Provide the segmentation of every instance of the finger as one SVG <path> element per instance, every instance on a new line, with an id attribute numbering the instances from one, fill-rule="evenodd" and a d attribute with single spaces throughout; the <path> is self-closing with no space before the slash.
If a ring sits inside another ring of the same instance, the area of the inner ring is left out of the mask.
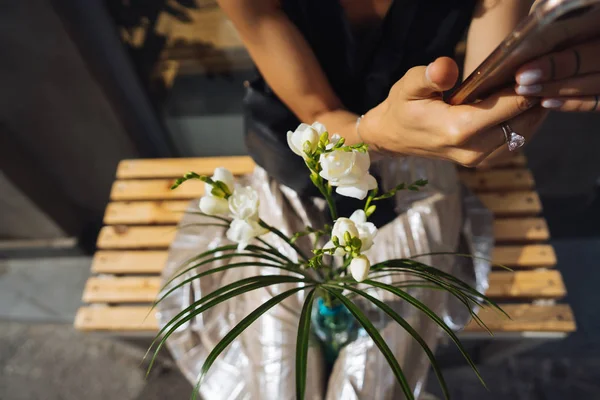
<path id="1" fill-rule="evenodd" d="M 449 120 L 456 124 L 449 127 L 453 134 L 458 135 L 463 142 L 486 129 L 500 124 L 515 117 L 539 103 L 539 98 L 531 97 L 527 97 L 515 94 L 513 89 L 507 88 L 477 103 L 465 105 L 449 106 L 448 112 L 452 114 Z"/>
<path id="2" fill-rule="evenodd" d="M 590 96 L 600 93 L 600 73 L 595 73 L 584 75 L 557 81 L 528 85 L 516 85 L 515 92 L 521 95 L 525 95 L 545 97 L 559 97 L 557 96 L 574 97 Z"/>
<path id="3" fill-rule="evenodd" d="M 577 45 L 565 50 L 548 54 L 541 57 L 524 65 L 517 70 L 515 78 L 518 85 L 532 85 L 544 82 L 553 81 L 575 76 L 589 74 L 595 72 L 600 72 L 600 44 L 600 40 L 596 40 L 582 44 Z"/>
<path id="4" fill-rule="evenodd" d="M 600 112 L 600 95 L 594 95 L 596 96 L 578 97 L 544 98 L 540 104 L 545 108 L 559 111 L 574 112 Z"/>
<path id="5" fill-rule="evenodd" d="M 450 58 L 446 57 L 442 57 L 437 59 L 426 67 L 421 66 L 412 68 L 407 72 L 400 82 L 401 92 L 406 98 L 410 100 L 425 99 L 440 96 L 441 92 L 451 89 L 455 84 L 458 78 L 459 71 L 456 62 Z"/>
<path id="6" fill-rule="evenodd" d="M 504 133 L 500 125 L 496 125 L 476 135 L 467 143 L 459 149 L 455 149 L 452 153 L 452 157 L 458 162 L 463 165 L 471 167 L 478 166 L 485 160 L 493 160 L 509 152 Z M 549 111 L 539 107 L 535 107 L 508 121 L 511 129 L 524 137 L 526 143 L 531 139 L 546 115 Z"/>

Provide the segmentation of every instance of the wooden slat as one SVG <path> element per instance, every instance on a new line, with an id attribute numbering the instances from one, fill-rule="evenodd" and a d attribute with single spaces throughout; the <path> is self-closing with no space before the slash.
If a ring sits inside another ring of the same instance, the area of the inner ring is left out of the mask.
<path id="1" fill-rule="evenodd" d="M 174 179 L 137 179 L 133 180 L 118 180 L 113 183 L 110 198 L 115 201 L 138 200 L 192 199 L 203 195 L 205 186 L 201 181 L 190 181 L 175 190 L 171 190 Z M 526 170 L 498 170 L 500 171 L 474 172 L 461 172 L 460 175 L 465 184 L 477 191 L 487 191 L 496 190 L 515 191 L 533 188 L 533 179 L 530 172 Z M 532 191 L 522 191 L 514 193 L 506 193 L 480 194 L 481 199 L 497 214 L 535 214 L 541 212 L 541 206 L 538 196 Z"/>
<path id="2" fill-rule="evenodd" d="M 492 298 L 550 298 L 557 299 L 566 296 L 566 290 L 560 272 L 555 270 L 540 271 L 494 272 L 490 273 L 489 280 L 489 286 L 486 295 Z"/>
<path id="3" fill-rule="evenodd" d="M 549 239 L 549 233 L 546 221 L 542 218 L 525 218 L 521 219 L 517 218 L 509 218 L 505 219 L 496 219 L 494 222 L 494 236 L 497 242 L 516 242 L 543 241 Z"/>
<path id="4" fill-rule="evenodd" d="M 490 286 L 486 294 L 491 298 L 560 298 L 565 296 L 566 291 L 559 271 L 545 271 L 491 272 L 490 277 Z M 91 277 L 87 282 L 83 294 L 83 301 L 87 303 L 148 303 L 155 300 L 161 286 L 161 277 L 132 277 Z"/>
<path id="5" fill-rule="evenodd" d="M 168 255 L 167 251 L 147 251 L 97 251 L 94 256 L 91 269 L 92 273 L 115 274 L 160 274 L 165 266 Z"/>
<path id="6" fill-rule="evenodd" d="M 105 224 L 111 225 L 116 224 L 174 224 L 178 223 L 189 203 L 187 200 L 173 200 L 169 201 L 145 201 L 111 202 L 107 207 L 104 219 Z M 480 197 L 496 216 L 537 216 L 541 210 L 538 196 L 533 192 L 516 192 L 511 195 L 491 194 L 481 194 Z M 140 198 L 157 197 L 156 192 L 145 192 L 139 191 L 143 185 L 135 181 L 131 181 L 135 183 L 126 187 L 131 188 L 136 185 L 136 195 L 132 192 L 122 193 L 118 196 L 126 198 L 136 197 Z M 190 184 L 189 189 L 182 190 L 176 196 L 193 198 L 200 196 L 191 192 L 198 186 Z M 160 187 L 150 181 L 147 187 Z M 178 192 L 180 188 L 174 191 L 164 192 L 173 197 L 172 193 Z M 183 185 L 180 189 L 184 189 L 187 185 Z M 123 183 L 128 181 L 119 181 Z"/>
<path id="7" fill-rule="evenodd" d="M 497 312 L 485 310 L 481 312 L 482 318 L 493 332 L 519 332 L 523 331 L 544 332 L 573 332 L 576 328 L 573 314 L 569 306 L 564 304 L 547 306 L 524 304 L 501 304 L 500 306 L 512 317 L 511 321 Z M 123 306 L 121 307 L 80 307 L 75 320 L 75 327 L 80 330 L 87 331 L 101 331 L 124 332 L 131 331 L 155 333 L 159 328 L 155 313 L 148 314 L 150 308 L 146 306 Z M 465 332 L 480 332 L 484 331 L 475 323 L 471 323 L 466 327 Z"/>
<path id="8" fill-rule="evenodd" d="M 175 190 L 170 189 L 175 179 L 153 179 L 151 180 L 118 180 L 113 183 L 110 195 L 111 200 L 130 200 L 171 199 L 190 199 L 204 195 L 205 184 L 198 180 L 191 180 L 182 185 Z"/>
<path id="9" fill-rule="evenodd" d="M 117 179 L 124 179 L 147 178 L 177 178 L 189 171 L 193 171 L 199 174 L 211 175 L 216 167 L 226 167 L 235 175 L 241 175 L 249 173 L 253 170 L 255 165 L 252 159 L 247 156 L 234 156 L 230 157 L 181 158 L 163 159 L 139 159 L 125 160 L 120 162 L 117 170 Z"/>
<path id="10" fill-rule="evenodd" d="M 160 277 L 91 277 L 88 280 L 84 289 L 82 301 L 88 303 L 150 303 L 155 300 L 159 291 L 161 284 Z"/>
<path id="11" fill-rule="evenodd" d="M 556 256 L 552 245 L 540 245 L 512 246 L 496 246 L 493 251 L 493 255 L 492 259 L 493 263 L 509 267 L 516 268 L 520 267 L 531 268 L 554 267 L 557 262 Z"/>
<path id="12" fill-rule="evenodd" d="M 534 181 L 533 176 L 529 170 L 523 169 L 507 169 L 503 170 L 480 171 L 474 170 L 460 171 L 459 175 L 462 182 L 470 188 L 476 191 L 492 191 L 503 190 L 512 191 L 533 189 L 534 185 Z"/>
<path id="13" fill-rule="evenodd" d="M 167 248 L 174 239 L 177 230 L 175 226 L 143 227 L 131 227 L 119 225 L 115 226 L 106 226 L 102 228 L 98 236 L 97 245 L 98 249 L 126 249 L 141 248 Z"/>
<path id="14" fill-rule="evenodd" d="M 82 331 L 100 331 L 123 332 L 149 332 L 156 333 L 158 330 L 158 322 L 155 313 L 149 313 L 151 307 L 145 306 L 129 306 L 125 307 L 81 307 L 78 311 L 74 323 L 75 328 Z"/>
<path id="15" fill-rule="evenodd" d="M 521 216 L 524 215 L 535 216 L 542 212 L 542 206 L 538 194 L 534 191 L 525 191 L 523 192 L 493 193 L 483 193 L 478 195 L 478 197 L 486 207 L 488 207 L 495 215 L 510 216 L 517 215 Z"/>
<path id="16" fill-rule="evenodd" d="M 108 204 L 104 217 L 104 223 L 108 225 L 123 224 L 175 224 L 179 222 L 190 202 L 187 200 L 182 201 L 151 201 L 129 202 L 112 202 Z"/>
<path id="17" fill-rule="evenodd" d="M 168 251 L 138 250 L 126 250 L 114 251 L 102 250 L 96 252 L 92 265 L 92 272 L 100 274 L 157 274 L 161 273 L 165 265 L 168 255 Z M 515 268 L 530 268 L 551 267 L 556 264 L 556 256 L 551 245 L 526 245 L 524 246 L 496 246 L 493 253 L 493 263 Z"/>
<path id="18" fill-rule="evenodd" d="M 492 332 L 521 332 L 525 331 L 540 332 L 572 332 L 576 330 L 575 320 L 570 307 L 566 304 L 562 304 L 547 306 L 541 305 L 519 304 L 505 304 L 500 306 L 508 313 L 512 319 L 508 319 L 494 310 L 489 309 L 481 310 L 479 315 Z M 465 328 L 465 332 L 484 332 L 486 331 L 473 321 Z"/>
<path id="19" fill-rule="evenodd" d="M 174 239 L 177 229 L 175 225 L 161 226 L 135 226 L 116 225 L 112 226 L 106 226 L 101 229 L 97 242 L 98 249 L 124 249 L 167 248 Z M 527 219 L 505 219 L 495 220 L 494 225 L 494 233 L 497 242 L 517 242 L 540 241 L 545 240 L 548 236 L 548 229 L 545 220 L 540 218 L 529 218 Z"/>

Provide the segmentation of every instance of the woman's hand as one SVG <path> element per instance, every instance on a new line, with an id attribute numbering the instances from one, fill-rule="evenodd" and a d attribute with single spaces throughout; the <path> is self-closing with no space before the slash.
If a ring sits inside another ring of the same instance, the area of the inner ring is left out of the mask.
<path id="1" fill-rule="evenodd" d="M 517 84 L 515 90 L 517 94 L 531 96 L 541 96 L 541 104 L 543 108 L 565 111 L 600 112 L 600 40 L 596 39 L 589 42 L 577 45 L 562 51 L 545 55 L 522 66 L 517 72 L 515 77 Z"/>
<path id="2" fill-rule="evenodd" d="M 444 57 L 438 59 L 427 67 L 415 67 L 408 71 L 403 78 L 394 85 L 385 101 L 367 113 L 359 126 L 359 135 L 373 150 L 393 154 L 416 155 L 426 157 L 447 159 L 468 166 L 476 166 L 497 150 L 506 147 L 504 134 L 499 125 L 509 120 L 512 128 L 527 139 L 531 137 L 537 126 L 543 118 L 544 110 L 540 111 L 540 107 L 531 108 L 537 103 L 536 99 L 515 94 L 511 88 L 495 94 L 480 102 L 470 105 L 450 106 L 442 100 L 441 93 L 453 87 L 458 77 L 458 67 L 452 59 Z"/>

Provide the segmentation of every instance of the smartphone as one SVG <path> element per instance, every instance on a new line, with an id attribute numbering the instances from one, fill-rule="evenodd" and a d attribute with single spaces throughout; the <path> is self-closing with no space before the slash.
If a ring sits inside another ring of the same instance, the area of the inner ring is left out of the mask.
<path id="1" fill-rule="evenodd" d="M 528 62 L 545 54 L 561 50 L 570 46 L 595 38 L 600 38 L 600 0 L 546 0 L 538 3 L 527 18 L 519 24 L 515 30 L 478 66 L 450 96 L 447 100 L 452 105 L 474 102 L 484 97 L 496 89 L 507 86 L 514 81 L 514 76 L 518 68 Z"/>

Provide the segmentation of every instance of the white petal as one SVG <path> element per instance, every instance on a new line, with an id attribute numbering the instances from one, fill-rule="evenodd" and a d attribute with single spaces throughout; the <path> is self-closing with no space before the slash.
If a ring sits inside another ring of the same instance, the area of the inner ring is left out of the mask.
<path id="1" fill-rule="evenodd" d="M 355 186 L 350 185 L 346 186 L 340 186 L 336 187 L 336 192 L 340 195 L 357 199 L 362 200 L 368 195 L 368 189 L 364 188 L 359 185 Z"/>
<path id="2" fill-rule="evenodd" d="M 370 157 L 368 152 L 361 152 L 357 150 L 352 151 L 356 154 L 356 163 L 360 169 L 366 172 L 369 170 L 370 166 Z"/>
<path id="3" fill-rule="evenodd" d="M 229 205 L 227 200 L 223 198 L 216 197 L 208 195 L 201 198 L 199 203 L 199 207 L 202 212 L 209 215 L 224 215 L 228 214 L 229 210 Z"/>
<path id="4" fill-rule="evenodd" d="M 227 185 L 229 189 L 233 192 L 234 186 L 234 177 L 232 173 L 228 169 L 221 167 L 217 167 L 214 171 L 212 179 L 215 181 L 221 181 Z"/>
<path id="5" fill-rule="evenodd" d="M 352 259 L 349 267 L 353 278 L 358 282 L 361 282 L 367 278 L 369 273 L 370 267 L 370 262 L 366 256 L 362 255 Z"/>
<path id="6" fill-rule="evenodd" d="M 300 156 L 302 156 L 304 153 L 299 150 L 294 143 L 294 132 L 290 131 L 288 131 L 287 136 L 287 141 L 288 145 L 293 152 Z"/>
<path id="7" fill-rule="evenodd" d="M 350 218 L 358 227 L 358 224 L 362 224 L 366 223 L 367 219 L 366 215 L 364 211 L 360 209 L 359 209 L 355 211 L 354 211 Z"/>
<path id="8" fill-rule="evenodd" d="M 322 124 L 319 122 L 317 121 L 312 124 L 312 128 L 317 132 L 319 136 L 323 133 L 327 131 L 326 127 Z"/>
<path id="9" fill-rule="evenodd" d="M 376 188 L 377 188 L 377 180 L 372 175 L 368 174 L 362 179 L 364 179 L 368 190 L 372 190 Z"/>

